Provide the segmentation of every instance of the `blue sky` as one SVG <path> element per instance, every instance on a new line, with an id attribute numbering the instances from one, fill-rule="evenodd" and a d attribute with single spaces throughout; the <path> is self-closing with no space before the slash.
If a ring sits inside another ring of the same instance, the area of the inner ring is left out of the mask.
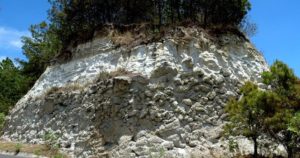
<path id="1" fill-rule="evenodd" d="M 252 21 L 256 23 L 258 27 L 258 32 L 252 39 L 252 41 L 256 46 L 265 56 L 269 64 L 278 59 L 283 61 L 293 68 L 297 75 L 300 76 L 300 8 L 300 0 L 250 0 L 252 4 L 252 9 L 250 15 Z"/>
<path id="2" fill-rule="evenodd" d="M 252 21 L 256 23 L 258 27 L 258 32 L 252 39 L 252 41 L 255 45 L 265 56 L 269 64 L 278 59 L 283 61 L 293 68 L 298 76 L 300 76 L 300 8 L 299 10 L 300 0 L 250 0 L 252 4 L 252 9 L 249 15 Z M 29 35 L 28 29 L 31 24 L 39 23 L 47 18 L 47 12 L 49 5 L 47 0 L 0 0 L 0 59 L 5 57 L 16 58 L 24 58 L 21 49 L 22 44 L 20 41 L 20 36 Z"/>
<path id="3" fill-rule="evenodd" d="M 6 57 L 15 58 L 20 58 L 24 59 L 21 48 L 22 44 L 20 38 L 21 36 L 25 36 L 30 35 L 28 29 L 31 24 L 36 24 L 46 19 L 47 17 L 47 11 L 50 6 L 48 3 L 48 0 L 0 0 L 0 60 Z"/>

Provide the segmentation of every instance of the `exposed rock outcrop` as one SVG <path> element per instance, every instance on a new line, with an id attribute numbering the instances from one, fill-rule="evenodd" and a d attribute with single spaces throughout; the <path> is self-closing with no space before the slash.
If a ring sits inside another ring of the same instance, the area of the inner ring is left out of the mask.
<path id="1" fill-rule="evenodd" d="M 57 142 L 66 152 L 76 157 L 172 157 L 176 158 L 223 157 L 231 157 L 234 153 L 229 152 L 228 143 L 221 135 L 226 116 L 224 112 L 224 107 L 228 99 L 239 95 L 239 88 L 245 80 L 250 80 L 260 84 L 260 73 L 269 69 L 262 55 L 247 41 L 235 35 L 225 35 L 219 38 L 219 44 L 210 40 L 206 34 L 196 29 L 190 29 L 195 34 L 189 42 L 181 43 L 171 38 L 166 38 L 161 42 L 155 42 L 135 47 L 129 50 L 123 47 L 116 48 L 109 39 L 101 38 L 80 45 L 73 50 L 73 60 L 64 64 L 49 67 L 32 89 L 16 106 L 12 111 L 5 129 L 3 138 L 32 143 L 43 143 L 45 133 L 53 133 L 58 137 Z M 252 147 L 249 141 L 242 139 L 237 139 L 240 144 L 240 150 L 246 154 L 252 151 Z M 115 75 L 109 75 L 103 71 L 109 72 Z"/>

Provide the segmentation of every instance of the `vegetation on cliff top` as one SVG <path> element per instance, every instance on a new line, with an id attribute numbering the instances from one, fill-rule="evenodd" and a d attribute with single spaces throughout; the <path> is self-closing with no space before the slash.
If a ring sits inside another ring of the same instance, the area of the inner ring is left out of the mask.
<path id="1" fill-rule="evenodd" d="M 68 45 L 75 40 L 86 40 L 91 38 L 96 30 L 101 30 L 105 24 L 109 24 L 117 26 L 146 23 L 156 28 L 165 25 L 177 25 L 181 23 L 187 23 L 194 24 L 206 27 L 214 26 L 218 25 L 223 26 L 235 26 L 239 25 L 251 7 L 250 3 L 246 0 L 176 0 L 105 0 L 66 0 L 62 1 L 58 0 L 50 0 L 52 7 L 49 12 L 49 17 L 54 33 L 58 35 L 64 46 Z"/>
<path id="2" fill-rule="evenodd" d="M 3 61 L 0 75 L 2 79 L 0 84 L 1 88 L 0 99 L 1 104 L 0 108 L 0 112 L 7 114 L 9 108 L 13 106 L 16 102 L 35 82 L 54 58 L 68 58 L 69 53 L 66 48 L 71 44 L 74 44 L 91 39 L 94 35 L 95 31 L 103 29 L 108 25 L 113 26 L 121 32 L 131 26 L 137 26 L 141 24 L 149 26 L 150 32 L 154 33 L 159 31 L 162 26 L 191 25 L 195 25 L 203 27 L 237 27 L 241 22 L 244 23 L 243 19 L 251 7 L 249 0 L 224 0 L 222 1 L 216 0 L 125 0 L 49 0 L 51 8 L 48 12 L 48 22 L 44 22 L 30 26 L 31 37 L 23 37 L 23 52 L 28 60 L 16 60 L 21 67 L 14 67 L 12 61 L 8 59 Z"/>
<path id="3" fill-rule="evenodd" d="M 229 27 L 237 27 L 241 22 L 246 23 L 243 19 L 251 7 L 249 0 L 225 0 L 221 1 L 217 0 L 131 0 L 67 0 L 49 0 L 51 7 L 48 13 L 49 23 L 43 22 L 41 24 L 33 25 L 30 29 L 33 37 L 24 37 L 23 41 L 24 45 L 23 49 L 28 61 L 22 61 L 20 62 L 23 67 L 25 72 L 30 75 L 39 76 L 45 69 L 49 65 L 51 60 L 56 56 L 60 58 L 64 56 L 69 56 L 69 52 L 67 49 L 70 44 L 78 44 L 78 42 L 83 42 L 92 38 L 95 32 L 104 28 L 108 25 L 112 26 L 122 32 L 126 28 L 130 26 L 137 26 L 141 24 L 146 24 L 154 34 L 163 26 L 171 26 L 184 24 L 195 25 L 205 27 L 213 27 L 218 26 L 222 28 Z"/>

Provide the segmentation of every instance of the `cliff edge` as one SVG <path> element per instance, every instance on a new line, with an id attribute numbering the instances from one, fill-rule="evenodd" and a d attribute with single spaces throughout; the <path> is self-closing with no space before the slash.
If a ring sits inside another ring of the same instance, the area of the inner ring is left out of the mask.
<path id="1" fill-rule="evenodd" d="M 53 65 L 47 69 L 34 86 L 17 104 L 11 113 L 5 126 L 3 139 L 32 143 L 47 143 L 44 136 L 51 134 L 55 139 L 53 143 L 58 145 L 67 153 L 74 157 L 172 157 L 176 158 L 223 157 L 230 157 L 239 153 L 247 154 L 253 151 L 250 142 L 242 138 L 236 138 L 240 147 L 239 151 L 230 152 L 228 148 L 228 141 L 222 137 L 222 128 L 226 122 L 226 113 L 224 113 L 224 107 L 229 98 L 239 96 L 239 88 L 244 82 L 249 80 L 257 83 L 262 87 L 260 73 L 269 69 L 266 62 L 262 56 L 249 41 L 237 35 L 231 34 L 226 34 L 213 39 L 204 30 L 193 28 L 181 29 L 183 38 L 165 37 L 160 41 L 152 42 L 132 47 L 118 46 L 109 38 L 97 38 L 91 41 L 72 48 L 73 59 L 65 63 Z"/>

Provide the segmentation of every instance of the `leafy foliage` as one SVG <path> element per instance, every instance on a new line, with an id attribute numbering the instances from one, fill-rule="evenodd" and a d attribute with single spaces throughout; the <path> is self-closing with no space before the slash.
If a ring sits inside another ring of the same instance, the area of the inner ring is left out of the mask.
<path id="1" fill-rule="evenodd" d="M 300 112 L 298 112 L 298 114 L 297 112 L 291 120 L 288 127 L 288 130 L 298 135 L 299 137 L 300 135 Z"/>
<path id="2" fill-rule="evenodd" d="M 259 90 L 254 84 L 247 82 L 241 89 L 243 96 L 240 100 L 234 100 L 229 102 L 225 110 L 229 113 L 230 122 L 227 127 L 227 131 L 231 131 L 230 135 L 241 135 L 250 138 L 254 141 L 255 149 L 257 148 L 256 139 L 262 134 L 270 136 L 275 141 L 284 145 L 288 153 L 288 157 L 293 157 L 296 151 L 300 149 L 298 143 L 300 139 L 300 97 L 299 82 L 292 70 L 287 65 L 280 61 L 277 61 L 271 66 L 270 71 L 262 73 L 263 79 L 265 84 L 269 85 L 272 89 L 268 91 Z M 254 155 L 257 156 L 256 149 Z"/>
<path id="3" fill-rule="evenodd" d="M 226 128 L 226 132 L 232 135 L 242 135 L 253 140 L 254 144 L 254 156 L 257 157 L 257 139 L 261 134 L 264 129 L 265 109 L 268 104 L 269 100 L 266 98 L 274 95 L 263 91 L 259 90 L 257 86 L 250 82 L 247 82 L 241 89 L 243 96 L 240 100 L 231 100 L 227 105 L 225 110 L 229 115 L 230 123 L 227 124 Z"/>
<path id="4" fill-rule="evenodd" d="M 222 26 L 230 25 L 237 26 L 251 8 L 250 2 L 247 0 L 186 0 L 123 0 L 88 0 L 90 1 L 82 0 L 50 0 L 52 7 L 48 14 L 51 22 L 56 28 L 55 32 L 61 39 L 64 45 L 68 45 L 72 40 L 77 39 L 86 40 L 91 38 L 95 30 L 101 29 L 105 24 L 122 25 L 146 23 L 156 26 L 174 24 L 187 21 L 204 25 L 204 26 L 217 25 L 224 25 Z"/>
<path id="5" fill-rule="evenodd" d="M 280 100 L 276 102 L 273 102 L 273 110 L 267 112 L 266 124 L 268 130 L 268 134 L 277 141 L 283 144 L 287 150 L 289 157 L 293 157 L 295 152 L 296 148 L 299 148 L 297 141 L 300 138 L 294 130 L 298 129 L 297 128 L 297 124 L 295 124 L 295 120 L 297 120 L 298 112 L 300 112 L 300 101 L 299 92 L 300 92 L 297 88 L 298 80 L 294 73 L 292 69 L 290 69 L 287 65 L 280 61 L 276 61 L 271 67 L 270 72 L 263 72 L 263 78 L 264 82 L 272 87 L 274 92 L 278 95 Z"/>
<path id="6" fill-rule="evenodd" d="M 46 143 L 48 147 L 50 147 L 51 150 L 56 149 L 58 149 L 60 147 L 58 143 L 58 140 L 59 136 L 51 131 L 50 132 L 46 132 L 43 138 Z"/>
<path id="7" fill-rule="evenodd" d="M 284 63 L 280 61 L 275 61 L 275 63 L 271 66 L 270 71 L 266 72 L 263 73 L 262 76 L 265 84 L 270 85 L 277 91 L 277 93 L 284 95 L 288 95 L 294 90 L 296 82 L 297 82 L 297 78 L 294 73 L 292 69 L 291 69 Z"/>
<path id="8" fill-rule="evenodd" d="M 21 72 L 14 64 L 9 58 L 6 59 L 0 62 L 0 113 L 7 114 L 10 108 L 26 93 L 29 88 L 29 79 L 21 73 Z"/>
<path id="9" fill-rule="evenodd" d="M 0 113 L 0 130 L 1 132 L 5 121 L 5 115 L 2 113 Z"/>
<path id="10" fill-rule="evenodd" d="M 41 74 L 42 74 L 53 58 L 56 55 L 60 52 L 62 46 L 61 42 L 58 37 L 53 31 L 54 30 L 54 26 L 53 25 L 49 25 L 45 22 L 39 23 L 41 24 L 31 26 L 30 30 L 31 32 L 31 37 L 23 37 L 23 52 L 26 57 L 27 57 L 28 61 L 24 61 L 19 60 L 20 65 L 21 63 L 22 68 L 22 72 L 31 78 L 31 84 L 33 84 Z"/>
<path id="11" fill-rule="evenodd" d="M 14 65 L 13 61 L 7 58 L 0 62 L 0 131 L 2 130 L 4 123 L 5 119 L 5 115 L 7 115 L 9 111 L 15 104 L 28 90 L 30 86 L 29 85 L 30 81 L 29 78 L 22 74 L 22 73 L 19 68 Z"/>

